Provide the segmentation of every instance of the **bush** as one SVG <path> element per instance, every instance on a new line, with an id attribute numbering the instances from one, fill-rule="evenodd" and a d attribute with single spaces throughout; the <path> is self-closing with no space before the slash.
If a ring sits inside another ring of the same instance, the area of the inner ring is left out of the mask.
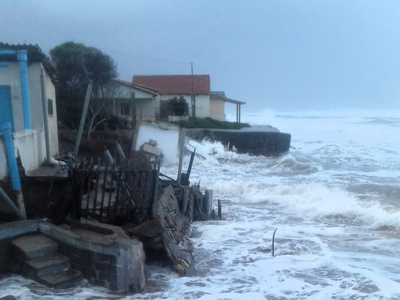
<path id="1" fill-rule="evenodd" d="M 169 102 L 170 112 L 175 116 L 181 116 L 188 115 L 189 109 L 188 110 L 188 105 L 186 101 L 183 97 L 180 97 L 178 100 L 175 96 L 173 99 L 168 100 Z"/>

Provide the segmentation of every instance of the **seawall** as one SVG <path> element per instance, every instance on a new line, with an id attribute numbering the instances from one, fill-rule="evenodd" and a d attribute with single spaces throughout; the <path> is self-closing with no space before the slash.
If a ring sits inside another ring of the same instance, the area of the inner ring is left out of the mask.
<path id="1" fill-rule="evenodd" d="M 213 142 L 215 141 L 219 141 L 230 150 L 236 149 L 237 153 L 255 155 L 274 156 L 278 156 L 289 151 L 291 139 L 291 134 L 280 132 L 278 130 L 271 127 L 270 129 L 256 128 L 246 128 L 238 130 L 205 129 L 188 129 L 186 135 L 190 137 L 201 141 L 206 138 Z"/>

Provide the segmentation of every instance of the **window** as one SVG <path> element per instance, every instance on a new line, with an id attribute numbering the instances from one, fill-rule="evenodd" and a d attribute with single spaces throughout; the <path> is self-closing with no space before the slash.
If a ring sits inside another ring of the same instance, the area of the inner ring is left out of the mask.
<path id="1" fill-rule="evenodd" d="M 52 116 L 54 112 L 53 111 L 53 101 L 52 99 L 48 99 L 47 103 L 48 105 L 47 104 L 48 108 L 48 115 Z"/>
<path id="2" fill-rule="evenodd" d="M 120 114 L 122 115 L 129 116 L 130 114 L 130 110 L 129 103 L 121 103 L 120 106 Z"/>

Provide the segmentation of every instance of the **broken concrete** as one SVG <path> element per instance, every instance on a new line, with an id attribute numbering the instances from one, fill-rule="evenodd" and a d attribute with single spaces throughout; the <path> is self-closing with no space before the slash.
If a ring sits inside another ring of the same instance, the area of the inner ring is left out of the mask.
<path id="1" fill-rule="evenodd" d="M 145 256 L 142 243 L 135 239 L 125 238 L 116 233 L 121 229 L 116 226 L 101 224 L 89 224 L 92 226 L 114 230 L 112 234 L 106 235 L 90 230 L 80 228 L 76 228 L 72 230 L 67 230 L 48 223 L 40 223 L 40 230 L 48 235 L 58 243 L 60 252 L 71 259 L 72 266 L 83 273 L 85 278 L 93 285 L 102 286 L 112 290 L 121 291 L 142 291 L 145 285 L 145 279 L 144 268 Z"/>
<path id="2" fill-rule="evenodd" d="M 83 276 L 93 285 L 102 286 L 115 291 L 142 291 L 145 285 L 144 263 L 145 259 L 142 243 L 135 239 L 129 238 L 120 227 L 86 221 L 82 224 L 73 223 L 72 231 L 46 222 L 34 221 L 21 221 L 0 225 L 0 273 L 8 273 L 13 267 L 13 261 L 18 261 L 18 266 L 13 269 L 44 284 L 57 288 L 63 288 L 80 282 Z"/>

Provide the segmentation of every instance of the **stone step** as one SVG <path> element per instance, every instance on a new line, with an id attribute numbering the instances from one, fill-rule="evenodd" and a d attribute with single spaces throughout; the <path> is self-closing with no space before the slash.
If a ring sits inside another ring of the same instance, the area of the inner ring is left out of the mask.
<path id="1" fill-rule="evenodd" d="M 67 257 L 59 253 L 55 253 L 50 255 L 26 261 L 23 264 L 22 262 L 24 272 L 30 277 L 42 276 L 55 274 L 64 271 L 68 270 L 70 266 L 70 259 Z"/>
<path id="2" fill-rule="evenodd" d="M 54 274 L 42 276 L 39 276 L 37 280 L 41 283 L 52 288 L 62 289 L 74 286 L 80 283 L 83 279 L 82 273 L 80 271 L 73 269 L 69 269 L 69 270 Z"/>
<path id="3" fill-rule="evenodd" d="M 30 260 L 56 253 L 58 250 L 58 244 L 44 235 L 42 234 L 35 234 L 27 236 L 21 237 L 16 239 L 11 242 L 12 246 L 16 249 L 15 254 L 24 260 Z"/>

